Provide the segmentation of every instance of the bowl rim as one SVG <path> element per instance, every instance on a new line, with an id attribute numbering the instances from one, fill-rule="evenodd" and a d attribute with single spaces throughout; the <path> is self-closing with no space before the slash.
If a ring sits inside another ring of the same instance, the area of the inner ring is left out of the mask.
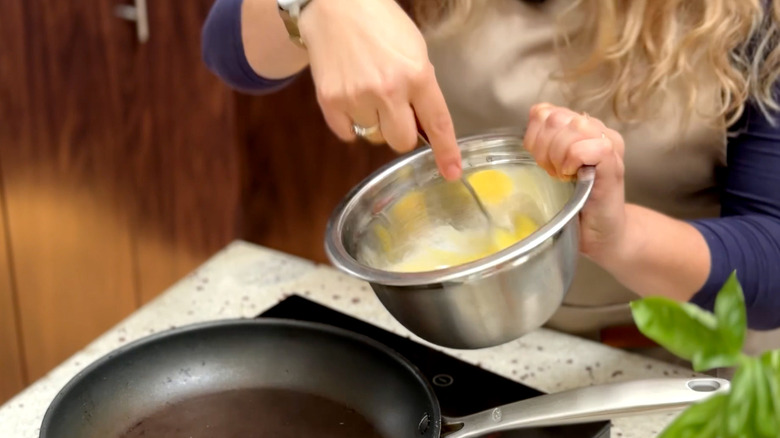
<path id="1" fill-rule="evenodd" d="M 595 171 L 594 166 L 583 166 L 578 171 L 573 194 L 560 210 L 547 222 L 525 238 L 502 250 L 485 257 L 463 264 L 435 270 L 415 272 L 401 272 L 378 269 L 361 263 L 349 254 L 343 243 L 343 235 L 346 219 L 369 189 L 379 184 L 405 166 L 425 156 L 433 153 L 430 147 L 421 147 L 389 162 L 373 172 L 350 190 L 333 211 L 327 224 L 325 236 L 325 248 L 326 256 L 336 268 L 350 275 L 367 282 L 389 286 L 409 287 L 452 282 L 460 282 L 479 277 L 483 277 L 523 262 L 539 249 L 571 221 L 576 218 L 590 194 L 594 183 Z M 493 132 L 466 136 L 458 139 L 458 144 L 462 147 L 491 140 L 501 140 L 512 139 L 522 145 L 523 133 L 513 128 L 504 128 Z"/>

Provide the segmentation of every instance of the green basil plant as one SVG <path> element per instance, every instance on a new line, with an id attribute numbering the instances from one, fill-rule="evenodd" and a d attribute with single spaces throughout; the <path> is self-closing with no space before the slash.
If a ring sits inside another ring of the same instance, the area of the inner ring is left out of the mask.
<path id="1" fill-rule="evenodd" d="M 691 362 L 695 371 L 702 372 L 723 367 L 736 367 L 729 392 L 713 396 L 686 409 L 661 433 L 660 438 L 744 438 L 780 438 L 780 350 L 768 351 L 757 357 L 745 355 L 742 351 L 747 329 L 747 321 L 743 291 L 734 271 L 717 295 L 713 314 L 690 303 L 682 303 L 663 297 L 647 297 L 631 303 L 633 318 L 642 333 L 675 355 Z"/>

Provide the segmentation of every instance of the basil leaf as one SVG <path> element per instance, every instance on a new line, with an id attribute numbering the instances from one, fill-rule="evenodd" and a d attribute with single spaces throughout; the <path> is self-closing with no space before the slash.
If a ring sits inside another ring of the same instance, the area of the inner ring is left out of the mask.
<path id="1" fill-rule="evenodd" d="M 677 356 L 691 361 L 696 372 L 719 367 L 737 365 L 737 371 L 731 383 L 731 389 L 728 394 L 719 394 L 701 403 L 692 405 L 662 432 L 661 438 L 775 438 L 780 437 L 780 350 L 766 352 L 759 358 L 746 356 L 741 352 L 747 331 L 747 321 L 743 291 L 733 271 L 716 298 L 714 313 L 707 312 L 690 303 L 680 303 L 664 297 L 646 298 L 630 303 L 634 319 L 641 332 Z"/>
<path id="2" fill-rule="evenodd" d="M 780 350 L 765 352 L 761 357 L 762 368 L 768 393 L 768 397 L 771 403 L 771 407 L 768 407 L 766 411 L 774 420 L 773 436 L 780 436 Z"/>
<path id="3" fill-rule="evenodd" d="M 672 300 L 668 300 L 677 305 L 691 318 L 699 322 L 708 328 L 714 331 L 717 331 L 718 324 L 717 319 L 713 314 L 704 310 L 693 304 L 687 303 L 679 303 Z"/>
<path id="4" fill-rule="evenodd" d="M 741 364 L 736 372 L 732 381 L 726 408 L 727 415 L 723 416 L 724 426 L 724 437 L 729 438 L 741 438 L 747 436 L 757 436 L 751 431 L 750 435 L 745 432 L 752 429 L 753 412 L 757 401 L 755 397 L 756 388 L 754 384 L 755 380 L 756 371 L 760 371 L 760 365 L 755 358 L 747 358 Z"/>
<path id="5" fill-rule="evenodd" d="M 772 393 L 773 389 L 771 385 L 771 372 L 767 373 L 768 370 L 761 361 L 755 358 L 756 370 L 753 376 L 754 380 L 753 384 L 755 389 L 755 410 L 753 414 L 754 428 L 756 432 L 755 436 L 766 438 L 777 438 L 780 434 L 780 418 L 776 413 L 778 405 Z"/>
<path id="6" fill-rule="evenodd" d="M 780 381 L 780 350 L 766 351 L 761 357 L 761 361 L 767 371 L 772 372 Z"/>
<path id="7" fill-rule="evenodd" d="M 744 297 L 742 289 L 736 275 L 736 271 L 733 271 L 721 289 L 716 298 L 714 309 L 715 314 L 724 349 L 735 355 L 740 353 L 745 339 L 747 323 L 746 311 Z"/>
<path id="8" fill-rule="evenodd" d="M 739 349 L 735 352 L 731 344 L 724 343 L 722 334 L 718 327 L 717 318 L 711 313 L 705 311 L 690 303 L 681 303 L 665 297 L 648 297 L 631 303 L 632 315 L 640 331 L 646 336 L 680 358 L 691 361 L 696 371 L 704 371 L 715 368 L 733 366 L 739 358 Z"/>
<path id="9" fill-rule="evenodd" d="M 725 415 L 724 411 L 728 397 L 728 394 L 719 394 L 709 398 L 702 402 L 690 406 L 677 417 L 661 434 L 658 438 L 713 438 L 720 437 L 719 430 L 719 422 L 713 420 Z"/>
<path id="10" fill-rule="evenodd" d="M 733 379 L 726 409 L 727 415 L 724 419 L 724 437 L 777 438 L 780 434 L 780 418 L 773 392 L 779 382 L 773 377 L 767 379 L 769 367 L 764 364 L 763 359 L 750 357 L 743 360 Z"/>

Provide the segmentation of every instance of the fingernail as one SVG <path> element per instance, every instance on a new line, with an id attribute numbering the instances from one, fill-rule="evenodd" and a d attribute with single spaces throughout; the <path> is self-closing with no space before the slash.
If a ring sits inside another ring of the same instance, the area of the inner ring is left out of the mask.
<path id="1" fill-rule="evenodd" d="M 452 180 L 460 178 L 461 174 L 461 166 L 454 163 L 447 166 L 445 170 L 444 178 L 448 180 Z"/>

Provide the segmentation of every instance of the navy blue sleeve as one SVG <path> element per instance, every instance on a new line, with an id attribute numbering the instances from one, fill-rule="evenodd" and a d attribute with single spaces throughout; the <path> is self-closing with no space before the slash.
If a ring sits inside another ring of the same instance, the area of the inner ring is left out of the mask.
<path id="1" fill-rule="evenodd" d="M 297 75 L 281 79 L 269 79 L 261 77 L 255 73 L 247 60 L 243 45 L 241 27 L 241 7 L 244 0 L 216 0 L 207 17 L 202 30 L 202 55 L 205 63 L 209 69 L 231 87 L 237 90 L 257 94 L 271 93 L 284 87 L 294 80 Z"/>
<path id="2" fill-rule="evenodd" d="M 721 217 L 692 221 L 693 225 L 703 234 L 711 253 L 711 271 L 704 287 L 693 297 L 692 302 L 707 309 L 713 309 L 716 294 L 734 269 L 745 293 L 749 327 L 758 330 L 766 330 L 780 327 L 780 125 L 774 126 L 756 105 L 747 105 L 745 112 L 734 128 L 735 134 L 729 138 L 727 149 L 727 167 L 721 197 L 722 206 Z"/>

